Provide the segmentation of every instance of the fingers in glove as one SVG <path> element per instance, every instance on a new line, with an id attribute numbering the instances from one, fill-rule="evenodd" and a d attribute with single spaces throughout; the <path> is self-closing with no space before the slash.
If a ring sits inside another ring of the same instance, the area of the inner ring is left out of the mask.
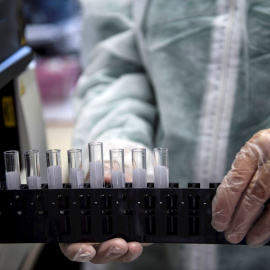
<path id="1" fill-rule="evenodd" d="M 91 261 L 93 263 L 98 264 L 102 264 L 111 262 L 116 260 L 128 252 L 128 245 L 126 241 L 120 238 L 115 238 L 101 243 L 95 247 L 96 249 L 96 254 Z"/>
<path id="2" fill-rule="evenodd" d="M 239 203 L 231 220 L 228 227 L 225 232 L 225 236 L 228 241 L 232 243 L 237 243 L 241 241 L 245 236 L 250 229 L 261 214 L 264 208 L 265 202 L 269 199 L 270 195 L 270 163 L 266 163 L 259 167 L 257 171 L 245 192 L 244 192 L 240 202 Z"/>
<path id="3" fill-rule="evenodd" d="M 254 247 L 258 247 L 263 245 L 267 243 L 270 239 L 270 204 L 268 204 L 264 211 L 262 215 L 248 233 L 246 239 L 247 244 Z"/>
<path id="4" fill-rule="evenodd" d="M 244 146 L 237 155 L 235 160 L 232 165 L 231 169 L 228 173 L 224 178 L 222 182 L 217 189 L 216 194 L 212 202 L 212 226 L 218 231 L 224 231 L 226 230 L 237 205 L 239 202 L 243 193 L 249 184 L 255 173 L 260 162 L 261 156 L 261 152 L 257 144 L 253 142 L 258 140 L 258 135 L 254 135 L 254 137 L 248 142 Z"/>
<path id="5" fill-rule="evenodd" d="M 71 243 L 73 244 L 65 243 L 60 243 L 59 245 L 62 252 L 66 257 L 72 261 L 83 262 L 89 261 L 96 255 L 96 251 L 92 244 L 90 243 Z"/>
<path id="6" fill-rule="evenodd" d="M 133 261 L 139 257 L 142 253 L 143 249 L 143 247 L 140 243 L 136 242 L 129 242 L 128 245 L 128 250 L 123 256 L 119 257 L 116 261 L 124 263 L 127 263 Z"/>

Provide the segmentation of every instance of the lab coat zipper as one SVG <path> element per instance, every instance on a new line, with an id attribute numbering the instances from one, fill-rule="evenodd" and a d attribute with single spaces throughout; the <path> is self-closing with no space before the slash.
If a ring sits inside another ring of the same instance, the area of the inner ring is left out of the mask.
<path id="1" fill-rule="evenodd" d="M 210 159 L 209 166 L 209 178 L 211 181 L 216 177 L 214 172 L 217 160 L 217 152 L 220 150 L 218 146 L 221 129 L 223 111 L 226 98 L 226 85 L 228 81 L 229 74 L 230 49 L 233 32 L 233 27 L 235 23 L 235 18 L 237 6 L 237 0 L 231 0 L 229 8 L 229 19 L 225 41 L 224 51 L 222 59 L 221 68 L 221 82 L 218 99 L 217 113 L 215 118 L 214 127 L 213 141 L 211 145 Z M 217 181 L 223 179 L 215 179 Z"/>

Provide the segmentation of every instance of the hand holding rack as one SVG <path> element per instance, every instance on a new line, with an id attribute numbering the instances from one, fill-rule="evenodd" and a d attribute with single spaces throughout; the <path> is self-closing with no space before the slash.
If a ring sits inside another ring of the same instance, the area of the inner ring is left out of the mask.
<path id="1" fill-rule="evenodd" d="M 104 184 L 102 143 L 90 143 L 89 148 L 89 167 L 90 183 L 83 183 L 81 151 L 77 149 L 68 151 L 70 183 L 62 184 L 60 150 L 47 150 L 48 184 L 41 184 L 39 169 L 39 158 L 38 151 L 29 151 L 25 153 L 27 184 L 20 184 L 18 151 L 5 151 L 6 173 L 7 186 L 0 188 L 0 243 L 49 243 L 102 242 L 119 236 L 127 241 L 135 241 L 143 243 L 186 243 L 209 244 L 229 244 L 222 233 L 215 231 L 211 224 L 212 216 L 212 201 L 219 183 L 210 183 L 208 189 L 201 189 L 199 183 L 189 183 L 187 188 L 179 188 L 178 183 L 169 183 L 168 160 L 168 149 L 160 148 L 154 150 L 155 165 L 154 172 L 155 176 L 154 183 L 147 183 L 146 178 L 145 151 L 137 150 L 133 152 L 133 179 L 134 183 L 125 183 L 124 166 L 124 154 L 122 149 L 110 150 L 112 182 L 111 184 Z M 239 245 L 245 245 L 244 239 Z"/>

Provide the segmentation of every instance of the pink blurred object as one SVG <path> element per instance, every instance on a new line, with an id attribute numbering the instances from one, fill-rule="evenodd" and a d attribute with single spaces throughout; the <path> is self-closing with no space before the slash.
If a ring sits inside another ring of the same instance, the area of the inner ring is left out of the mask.
<path id="1" fill-rule="evenodd" d="M 74 56 L 55 56 L 49 57 L 37 58 L 36 75 L 40 91 L 41 98 L 43 103 L 66 100 L 70 95 L 74 88 L 78 79 L 80 72 L 80 66 L 78 58 Z"/>

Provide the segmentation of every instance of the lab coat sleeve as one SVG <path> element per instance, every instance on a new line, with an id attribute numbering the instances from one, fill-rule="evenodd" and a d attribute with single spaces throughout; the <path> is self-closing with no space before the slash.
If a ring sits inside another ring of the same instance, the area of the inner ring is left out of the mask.
<path id="1" fill-rule="evenodd" d="M 156 115 L 156 108 L 151 87 L 140 60 L 136 44 L 135 26 L 129 17 L 114 11 L 103 10 L 100 6 L 95 10 L 91 5 L 92 1 L 87 1 L 88 5 L 88 11 L 85 16 L 84 22 L 91 22 L 91 34 L 96 40 L 91 42 L 95 44 L 89 53 L 84 52 L 85 62 L 84 70 L 79 79 L 74 95 L 74 108 L 75 124 L 73 138 L 73 146 L 84 150 L 84 159 L 88 160 L 87 151 L 87 146 L 90 141 L 103 141 L 105 150 L 109 148 L 105 145 L 116 145 L 111 142 L 117 142 L 118 148 L 122 148 L 128 144 L 136 146 L 140 145 L 150 150 L 153 146 L 153 141 L 154 127 Z M 112 27 L 115 26 L 115 31 L 110 28 L 110 34 L 102 34 L 105 25 Z M 109 155 L 106 150 L 105 156 Z M 119 1 L 122 3 L 129 1 Z M 83 29 L 85 34 L 87 29 Z M 100 37 L 104 38 L 99 41 Z M 127 4 L 124 8 L 128 8 Z"/>

